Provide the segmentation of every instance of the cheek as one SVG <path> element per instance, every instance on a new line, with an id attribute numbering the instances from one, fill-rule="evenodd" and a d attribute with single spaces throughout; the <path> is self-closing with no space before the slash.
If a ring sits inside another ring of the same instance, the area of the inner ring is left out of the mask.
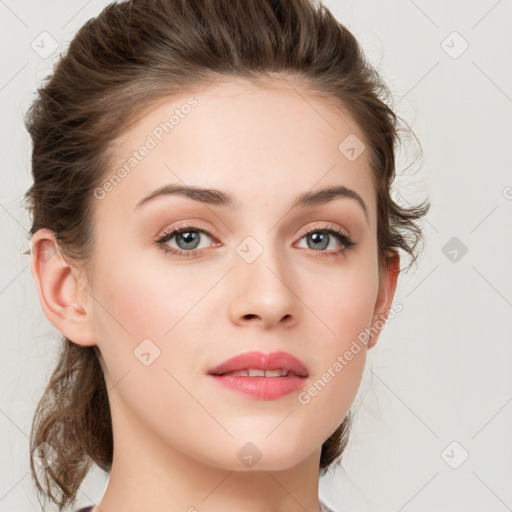
<path id="1" fill-rule="evenodd" d="M 139 368 L 140 362 L 137 358 L 140 354 L 150 353 L 146 358 L 158 357 L 154 363 L 175 372 L 177 366 L 189 367 L 198 366 L 198 349 L 207 326 L 208 311 L 204 310 L 213 295 L 209 293 L 218 280 L 218 272 L 210 268 L 199 273 L 188 266 L 165 264 L 157 267 L 144 265 L 139 258 L 127 256 L 123 254 L 114 259 L 115 265 L 104 264 L 97 269 L 94 292 L 94 319 L 98 345 L 113 379 L 121 377 L 134 366 Z M 217 300 L 216 307 L 220 305 Z"/>
<path id="2" fill-rule="evenodd" d="M 105 266 L 99 269 L 95 292 L 104 307 L 99 307 L 99 315 L 102 320 L 102 328 L 111 325 L 125 337 L 129 334 L 134 339 L 153 336 L 159 339 L 187 314 L 205 291 L 206 286 L 200 286 L 200 281 L 191 279 L 192 274 L 178 267 L 172 268 L 168 266 L 165 272 L 159 272 L 158 268 L 149 268 L 135 258 L 124 257 L 118 259 L 115 266 Z"/>
<path id="3" fill-rule="evenodd" d="M 131 416 L 130 421 L 142 421 L 165 429 L 175 421 L 176 411 L 186 411 L 194 407 L 194 403 L 183 387 L 184 380 L 179 371 L 184 368 L 190 371 L 198 357 L 190 327 L 194 322 L 195 305 L 214 283 L 201 284 L 201 280 L 190 282 L 191 272 L 186 273 L 178 268 L 168 270 L 165 276 L 155 268 L 143 269 L 140 261 L 123 256 L 115 266 L 104 265 L 98 269 L 94 295 L 96 300 L 94 318 L 98 343 L 102 356 L 108 387 L 114 390 L 111 400 L 121 421 Z M 180 429 L 168 435 L 184 435 Z"/>
<path id="4" fill-rule="evenodd" d="M 360 384 L 366 360 L 366 345 L 364 341 L 371 326 L 378 289 L 378 270 L 373 261 L 360 261 L 355 265 L 340 267 L 339 272 L 320 282 L 323 286 L 310 286 L 308 305 L 321 322 L 315 321 L 319 328 L 316 333 L 321 334 L 314 337 L 316 345 L 314 370 L 309 387 L 305 388 L 298 396 L 298 402 L 313 424 L 313 430 L 322 431 L 328 436 L 341 422 L 351 406 Z"/>
<path id="5" fill-rule="evenodd" d="M 308 305 L 326 327 L 321 329 L 325 334 L 325 339 L 329 347 L 340 350 L 363 330 L 371 324 L 378 292 L 378 271 L 371 265 L 362 265 L 345 266 L 340 271 L 329 276 L 316 286 L 305 283 L 309 291 L 307 295 L 308 299 Z"/>

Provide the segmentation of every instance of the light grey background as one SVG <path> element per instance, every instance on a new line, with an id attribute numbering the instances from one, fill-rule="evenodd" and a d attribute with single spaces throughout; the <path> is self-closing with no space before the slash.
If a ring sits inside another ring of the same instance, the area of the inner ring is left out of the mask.
<path id="1" fill-rule="evenodd" d="M 357 401 L 360 405 L 341 469 L 321 479 L 320 496 L 337 511 L 428 512 L 499 512 L 512 509 L 512 411 L 511 342 L 512 275 L 510 271 L 512 219 L 511 131 L 512 93 L 512 6 L 510 0 L 451 1 L 328 0 L 324 3 L 354 33 L 394 93 L 396 112 L 410 123 L 422 144 L 424 159 L 397 182 L 402 202 L 416 202 L 428 196 L 433 206 L 424 224 L 426 243 L 418 267 L 400 278 L 396 298 L 404 309 L 387 325 L 376 347 L 372 349 Z M 84 21 L 98 14 L 107 3 L 103 0 L 75 1 L 28 1 L 0 0 L 0 37 L 2 56 L 0 75 L 1 155 L 0 219 L 2 243 L 0 277 L 2 369 L 0 375 L 1 476 L 0 511 L 25 512 L 40 510 L 29 472 L 28 436 L 33 412 L 52 369 L 60 336 L 43 314 L 30 273 L 28 250 L 29 215 L 19 205 L 30 182 L 30 141 L 21 121 L 35 90 Z M 84 481 L 77 506 L 100 500 L 108 480 L 96 469 Z M 40 53 L 51 50 L 51 36 L 59 45 L 49 57 Z"/>

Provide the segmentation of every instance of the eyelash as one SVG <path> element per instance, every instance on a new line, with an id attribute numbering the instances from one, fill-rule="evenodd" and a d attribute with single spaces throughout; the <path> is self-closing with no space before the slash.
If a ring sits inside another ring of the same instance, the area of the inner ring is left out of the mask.
<path id="1" fill-rule="evenodd" d="M 191 231 L 200 232 L 206 234 L 214 240 L 214 236 L 209 230 L 191 225 L 186 225 L 173 228 L 163 233 L 160 238 L 155 241 L 156 245 L 162 249 L 166 253 L 170 253 L 188 259 L 196 258 L 204 249 L 195 249 L 188 251 L 178 250 L 170 247 L 165 244 L 175 235 Z M 346 251 L 357 245 L 349 236 L 339 229 L 327 225 L 319 228 L 318 227 L 312 228 L 301 235 L 300 240 L 310 234 L 319 232 L 326 233 L 333 235 L 339 239 L 343 246 L 340 250 L 328 252 L 324 251 L 312 251 L 318 253 L 325 253 L 314 256 L 319 258 L 330 257 L 339 257 L 345 255 Z"/>

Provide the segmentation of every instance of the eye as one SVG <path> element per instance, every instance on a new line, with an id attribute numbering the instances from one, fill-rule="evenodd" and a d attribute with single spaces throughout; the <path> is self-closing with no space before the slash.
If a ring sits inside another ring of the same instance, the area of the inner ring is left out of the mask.
<path id="1" fill-rule="evenodd" d="M 203 249 L 207 248 L 211 244 L 214 239 L 213 235 L 207 230 L 196 226 L 188 225 L 173 228 L 166 232 L 154 243 L 166 252 L 185 258 L 193 258 L 199 256 Z M 349 235 L 345 233 L 340 229 L 328 225 L 323 227 L 316 227 L 309 230 L 303 234 L 300 240 L 306 239 L 307 245 L 306 249 L 311 249 L 315 252 L 319 253 L 318 257 L 334 257 L 343 255 L 347 250 L 356 245 Z M 176 246 L 169 245 L 169 242 L 173 242 Z M 325 251 L 331 246 L 331 251 Z M 201 239 L 210 239 L 210 242 Z M 336 240 L 338 243 L 338 248 L 336 248 Z M 202 241 L 205 245 L 201 246 Z M 219 245 L 218 241 L 214 242 Z"/>
<path id="2" fill-rule="evenodd" d="M 326 252 L 325 256 L 339 256 L 345 253 L 347 250 L 356 245 L 349 235 L 345 233 L 340 229 L 329 226 L 325 226 L 320 228 L 316 227 L 309 230 L 302 236 L 301 240 L 306 238 L 307 248 L 312 249 L 316 252 Z M 333 250 L 329 251 L 325 251 L 330 245 Z M 338 249 L 336 249 L 336 239 L 338 242 Z"/>
<path id="3" fill-rule="evenodd" d="M 182 226 L 180 227 L 174 228 L 164 233 L 162 237 L 157 240 L 156 244 L 160 247 L 167 253 L 171 253 L 185 257 L 194 257 L 206 246 L 201 246 L 201 239 L 208 238 L 212 241 L 213 235 L 204 229 L 193 226 Z M 167 243 L 173 240 L 178 247 L 172 247 Z M 210 244 L 206 243 L 207 247 Z"/>

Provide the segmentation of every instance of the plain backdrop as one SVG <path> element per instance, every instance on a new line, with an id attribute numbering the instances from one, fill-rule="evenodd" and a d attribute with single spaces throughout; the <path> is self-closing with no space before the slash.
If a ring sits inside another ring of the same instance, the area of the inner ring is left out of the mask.
<path id="1" fill-rule="evenodd" d="M 506 0 L 452 1 L 328 0 L 324 3 L 358 38 L 371 61 L 381 73 L 393 93 L 396 112 L 412 126 L 423 148 L 423 159 L 406 170 L 414 155 L 400 155 L 396 193 L 403 204 L 430 198 L 433 207 L 424 222 L 425 246 L 417 267 L 400 277 L 396 298 L 404 308 L 387 325 L 376 347 L 371 350 L 357 401 L 359 406 L 341 468 L 321 478 L 320 495 L 335 511 L 368 512 L 500 512 L 512 509 L 512 344 L 511 340 L 512 274 L 510 270 L 512 221 L 511 127 L 512 99 L 512 3 Z M 29 471 L 29 433 L 34 409 L 52 369 L 60 336 L 42 313 L 30 272 L 27 235 L 31 222 L 20 202 L 31 183 L 30 141 L 21 120 L 38 87 L 79 27 L 107 4 L 106 0 L 30 1 L 0 0 L 0 39 L 2 55 L 0 73 L 0 177 L 1 260 L 0 265 L 1 335 L 0 410 L 1 454 L 0 511 L 27 512 L 40 510 Z M 77 507 L 100 500 L 108 478 L 95 468 L 83 483 Z"/>

